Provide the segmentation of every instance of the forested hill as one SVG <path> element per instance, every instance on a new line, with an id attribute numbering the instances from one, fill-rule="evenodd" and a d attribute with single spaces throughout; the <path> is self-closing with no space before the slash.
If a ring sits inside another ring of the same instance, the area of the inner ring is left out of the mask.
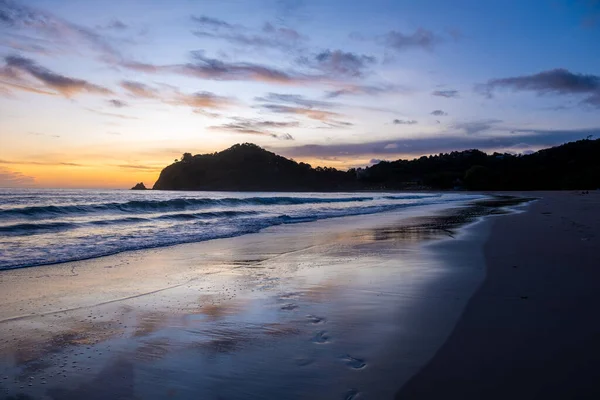
<path id="1" fill-rule="evenodd" d="M 370 167 L 341 171 L 331 168 L 312 168 L 309 164 L 299 163 L 265 150 L 253 144 L 239 144 L 218 153 L 199 155 L 184 154 L 180 160 L 163 169 L 153 189 L 168 190 L 225 190 L 248 191 L 316 191 L 414 189 L 446 189 L 461 188 L 475 190 L 535 190 L 592 189 L 600 188 L 600 139 L 586 139 L 539 151 L 530 155 L 487 154 L 478 150 L 469 150 L 422 157 L 412 160 L 383 161 Z"/>
<path id="2" fill-rule="evenodd" d="M 180 160 L 163 169 L 153 189 L 168 190 L 215 190 L 238 191 L 333 191 L 358 189 L 360 185 L 355 174 L 337 170 L 333 168 L 312 168 L 309 164 L 296 162 L 263 149 L 255 144 L 244 143 L 235 145 L 223 151 L 211 154 L 202 154 L 193 156 L 189 153 L 185 153 Z"/>

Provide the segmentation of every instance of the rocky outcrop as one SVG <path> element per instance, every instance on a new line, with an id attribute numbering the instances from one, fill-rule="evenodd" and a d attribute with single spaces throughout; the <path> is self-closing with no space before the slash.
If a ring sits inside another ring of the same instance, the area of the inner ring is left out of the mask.
<path id="1" fill-rule="evenodd" d="M 141 183 L 137 183 L 133 188 L 132 186 L 131 190 L 148 190 L 145 186 L 143 182 L 139 182 Z"/>

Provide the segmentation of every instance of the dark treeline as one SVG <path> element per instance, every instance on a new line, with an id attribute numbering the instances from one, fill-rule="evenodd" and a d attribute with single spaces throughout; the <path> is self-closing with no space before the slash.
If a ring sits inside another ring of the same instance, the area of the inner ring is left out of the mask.
<path id="1" fill-rule="evenodd" d="M 235 145 L 223 151 L 211 154 L 203 154 L 193 156 L 189 153 L 185 153 L 180 160 L 163 169 L 153 189 L 168 190 L 213 190 L 246 191 L 330 191 L 358 189 L 360 185 L 355 174 L 337 170 L 333 168 L 312 167 L 305 163 L 299 163 L 265 150 L 255 144 L 246 143 Z"/>
<path id="2" fill-rule="evenodd" d="M 317 191 L 411 189 L 521 190 L 600 189 L 600 140 L 585 139 L 525 155 L 493 153 L 489 155 L 478 150 L 469 150 L 422 157 L 412 160 L 383 161 L 370 167 L 340 171 L 333 168 L 312 168 L 309 164 L 296 162 L 263 149 L 253 144 L 239 144 L 221 152 L 194 156 L 188 153 L 162 171 L 153 189 L 170 190 L 226 190 L 249 191 Z"/>

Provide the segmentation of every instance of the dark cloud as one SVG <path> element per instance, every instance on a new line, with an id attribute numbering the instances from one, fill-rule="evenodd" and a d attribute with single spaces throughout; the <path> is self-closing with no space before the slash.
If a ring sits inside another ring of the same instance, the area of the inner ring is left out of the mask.
<path id="1" fill-rule="evenodd" d="M 457 123 L 453 125 L 453 128 L 458 129 L 463 131 L 469 135 L 478 133 L 486 131 L 494 127 L 494 125 L 502 122 L 502 120 L 494 119 L 488 119 L 484 120 L 474 121 L 467 122 Z"/>
<path id="2" fill-rule="evenodd" d="M 419 28 L 412 33 L 408 34 L 396 31 L 391 31 L 383 36 L 383 43 L 387 46 L 397 51 L 402 51 L 415 48 L 418 48 L 430 50 L 441 41 L 441 38 L 431 31 L 423 28 Z"/>
<path id="3" fill-rule="evenodd" d="M 8 56 L 4 58 L 5 62 L 3 76 L 10 76 L 18 83 L 24 83 L 24 75 L 31 77 L 41 83 L 47 88 L 55 91 L 66 97 L 70 97 L 82 93 L 103 94 L 101 95 L 112 94 L 112 91 L 104 87 L 93 84 L 85 80 L 67 77 L 54 72 L 38 64 L 31 59 L 18 56 Z"/>
<path id="4" fill-rule="evenodd" d="M 239 117 L 235 117 L 234 119 L 236 123 L 248 127 L 260 129 L 271 128 L 269 129 L 278 128 L 292 128 L 299 127 L 300 123 L 297 121 L 275 121 L 269 120 L 251 119 Z"/>
<path id="5" fill-rule="evenodd" d="M 432 92 L 432 95 L 435 96 L 449 98 L 455 98 L 459 97 L 459 92 L 456 90 L 437 90 Z"/>
<path id="6" fill-rule="evenodd" d="M 233 122 L 217 126 L 212 126 L 208 129 L 226 131 L 235 133 L 256 135 L 273 137 L 282 140 L 294 140 L 293 136 L 288 133 L 275 133 L 269 130 L 272 129 L 277 129 L 298 127 L 299 123 L 296 121 L 278 121 L 264 120 L 241 118 L 234 118 L 236 122 Z"/>
<path id="7" fill-rule="evenodd" d="M 447 135 L 431 137 L 422 137 L 360 143 L 346 143 L 326 145 L 310 145 L 282 148 L 277 149 L 279 153 L 288 157 L 332 157 L 339 156 L 343 157 L 362 156 L 387 156 L 391 155 L 416 156 L 471 149 L 479 149 L 484 151 L 534 149 L 539 149 L 585 138 L 590 135 L 600 135 L 600 127 L 591 129 L 569 130 L 519 130 L 518 134 L 492 137 L 476 136 L 465 136 Z"/>
<path id="8" fill-rule="evenodd" d="M 554 69 L 535 74 L 522 76 L 496 79 L 491 79 L 487 83 L 476 86 L 476 90 L 490 97 L 492 96 L 494 91 L 498 89 L 510 89 L 514 91 L 531 91 L 541 95 L 549 94 L 568 95 L 588 95 L 583 102 L 597 107 L 600 96 L 600 76 L 596 75 L 573 73 L 565 69 Z"/>
<path id="9" fill-rule="evenodd" d="M 195 30 L 191 33 L 200 38 L 213 38 L 227 41 L 233 44 L 242 45 L 245 47 L 262 48 L 275 48 L 287 51 L 300 44 L 306 39 L 295 30 L 288 27 L 284 27 L 276 26 L 271 23 L 265 23 L 261 29 L 253 29 L 240 25 L 233 25 L 223 20 L 205 16 L 197 17 L 193 16 L 192 19 L 199 24 L 200 30 Z"/>
<path id="10" fill-rule="evenodd" d="M 51 43 L 54 50 L 58 49 L 62 52 L 78 52 L 82 46 L 88 47 L 100 55 L 103 60 L 114 62 L 122 58 L 120 52 L 111 44 L 109 40 L 93 30 L 57 17 L 50 13 L 9 0 L 0 0 L 0 24 L 12 30 L 27 31 L 41 39 L 47 40 Z"/>
<path id="11" fill-rule="evenodd" d="M 208 27 L 212 29 L 220 29 L 222 28 L 231 29 L 235 28 L 230 24 L 223 20 L 202 15 L 203 16 L 191 16 L 192 20 L 202 25 L 203 26 Z"/>
<path id="12" fill-rule="evenodd" d="M 409 93 L 410 91 L 408 88 L 396 85 L 389 84 L 379 85 L 370 85 L 348 84 L 337 90 L 326 92 L 326 98 L 334 98 L 351 95 L 365 95 L 374 96 L 391 93 Z"/>
<path id="13" fill-rule="evenodd" d="M 112 106 L 117 108 L 121 108 L 128 107 L 129 105 L 129 104 L 121 100 L 115 99 L 111 99 L 106 101 Z"/>
<path id="14" fill-rule="evenodd" d="M 393 124 L 410 125 L 417 124 L 417 121 L 415 120 L 408 120 L 394 119 L 393 122 Z"/>
<path id="15" fill-rule="evenodd" d="M 212 58 L 206 57 L 203 51 L 192 51 L 193 62 L 185 64 L 163 65 L 158 65 L 133 61 L 125 61 L 119 64 L 121 67 L 138 72 L 149 73 L 162 73 L 160 72 L 172 73 L 209 80 L 226 81 L 259 81 L 280 84 L 304 84 L 317 82 L 325 78 L 318 76 L 309 76 L 292 71 L 288 72 L 275 68 L 253 63 L 245 62 L 230 62 Z"/>
<path id="16" fill-rule="evenodd" d="M 353 126 L 354 126 L 354 124 L 350 122 L 337 120 L 329 120 L 325 121 L 321 122 L 326 126 L 322 126 L 316 127 L 319 129 L 340 129 L 349 128 Z"/>
<path id="17" fill-rule="evenodd" d="M 446 116 L 449 114 L 441 110 L 435 110 L 431 112 L 431 115 L 438 116 Z"/>
<path id="18" fill-rule="evenodd" d="M 312 108 L 327 108 L 325 109 L 335 108 L 340 106 L 340 104 L 332 102 L 319 100 L 309 99 L 301 95 L 293 94 L 289 94 L 275 93 L 271 92 L 266 95 L 261 97 L 255 97 L 255 101 L 264 102 L 277 103 L 292 104 Z"/>
<path id="19" fill-rule="evenodd" d="M 202 51 L 196 51 L 192 53 L 196 62 L 187 64 L 175 68 L 179 73 L 204 79 L 223 80 L 248 80 L 261 81 L 273 83 L 282 83 L 286 84 L 297 83 L 303 80 L 301 76 L 285 72 L 274 68 L 252 63 L 230 63 L 216 59 L 206 57 Z"/>
<path id="20" fill-rule="evenodd" d="M 263 26 L 262 31 L 267 34 L 272 35 L 276 35 L 280 37 L 288 40 L 292 42 L 298 41 L 304 39 L 302 35 L 297 31 L 291 28 L 287 27 L 281 27 L 275 26 L 267 21 Z"/>
<path id="21" fill-rule="evenodd" d="M 376 62 L 376 57 L 352 53 L 339 50 L 326 50 L 317 54 L 313 58 L 302 57 L 297 60 L 299 64 L 320 70 L 327 74 L 335 76 L 361 77 L 369 66 Z"/>
<path id="22" fill-rule="evenodd" d="M 583 103 L 586 104 L 591 105 L 595 107 L 600 107 L 600 92 L 597 93 L 583 100 Z"/>

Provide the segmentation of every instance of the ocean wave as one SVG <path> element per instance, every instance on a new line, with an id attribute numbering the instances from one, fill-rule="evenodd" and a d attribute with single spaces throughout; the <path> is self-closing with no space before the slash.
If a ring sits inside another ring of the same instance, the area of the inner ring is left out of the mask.
<path id="1" fill-rule="evenodd" d="M 76 223 L 74 222 L 51 222 L 29 223 L 20 223 L 9 225 L 0 226 L 0 233 L 8 236 L 27 235 L 62 231 L 83 228 L 87 226 L 115 226 L 121 224 L 152 223 L 159 220 L 184 221 L 190 221 L 220 218 L 227 218 L 254 215 L 259 213 L 255 211 L 241 211 L 227 210 L 225 211 L 167 214 L 157 216 L 153 218 L 131 217 L 112 219 L 104 219 L 94 220 Z"/>
<path id="2" fill-rule="evenodd" d="M 114 202 L 97 204 L 33 206 L 5 209 L 0 211 L 0 218 L 5 217 L 36 218 L 43 217 L 47 218 L 62 217 L 69 215 L 79 215 L 102 212 L 114 212 L 135 213 L 175 211 L 206 207 L 257 205 L 290 205 L 373 201 L 373 197 L 316 198 L 309 197 L 253 197 L 249 198 L 224 198 L 220 199 L 206 198 L 182 198 L 166 200 L 136 200 L 119 203 Z"/>
<path id="3" fill-rule="evenodd" d="M 13 208 L 11 203 L 0 201 L 0 205 L 11 208 L 0 208 L 0 240 L 3 246 L 0 252 L 0 270 L 73 261 L 98 257 L 125 251 L 187 243 L 248 234 L 271 226 L 309 222 L 323 219 L 382 212 L 424 205 L 448 203 L 473 198 L 467 195 L 428 193 L 395 193 L 319 194 L 282 196 L 273 194 L 267 195 L 256 194 L 251 197 L 234 197 L 229 193 L 194 198 L 192 194 L 181 194 L 161 193 L 160 196 L 183 196 L 178 198 L 161 198 L 157 195 L 151 198 L 120 192 L 107 193 L 85 192 L 71 194 L 66 198 L 57 200 L 54 192 L 49 191 L 45 199 L 40 199 L 40 203 L 30 203 L 26 207 Z M 50 205 L 42 207 L 43 201 Z M 13 196 L 17 200 L 23 196 Z"/>

